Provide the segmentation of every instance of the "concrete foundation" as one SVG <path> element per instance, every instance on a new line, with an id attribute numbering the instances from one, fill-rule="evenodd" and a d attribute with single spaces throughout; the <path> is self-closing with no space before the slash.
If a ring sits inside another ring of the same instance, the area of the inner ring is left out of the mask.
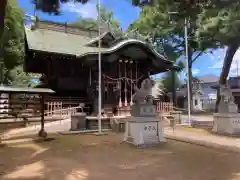
<path id="1" fill-rule="evenodd" d="M 238 113 L 214 113 L 214 118 L 213 127 L 212 131 L 216 133 L 222 134 L 235 135 L 240 135 L 240 114 Z"/>
<path id="2" fill-rule="evenodd" d="M 141 146 L 154 144 L 162 142 L 165 142 L 164 133 L 164 129 L 163 124 L 158 118 L 154 117 L 129 117 L 128 121 L 126 123 L 124 139 L 124 141 L 131 143 L 137 146 Z"/>

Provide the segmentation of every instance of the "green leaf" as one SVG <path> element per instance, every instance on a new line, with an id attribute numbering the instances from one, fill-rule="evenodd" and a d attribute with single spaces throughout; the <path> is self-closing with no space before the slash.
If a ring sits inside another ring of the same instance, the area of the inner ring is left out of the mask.
<path id="1" fill-rule="evenodd" d="M 17 0 L 8 0 L 7 3 L 6 9 L 5 20 L 4 32 L 0 41 L 1 49 L 0 54 L 0 58 L 3 59 L 4 65 L 6 71 L 4 72 L 8 73 L 8 71 L 12 69 L 16 66 L 23 63 L 24 55 L 25 51 L 24 46 L 25 48 L 24 35 L 24 15 L 23 10 L 19 8 Z M 9 76 L 6 73 L 5 76 Z"/>

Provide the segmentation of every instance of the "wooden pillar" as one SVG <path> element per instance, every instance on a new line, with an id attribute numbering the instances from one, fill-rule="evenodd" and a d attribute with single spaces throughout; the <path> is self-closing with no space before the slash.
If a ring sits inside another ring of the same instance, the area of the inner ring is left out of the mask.
<path id="1" fill-rule="evenodd" d="M 101 82 L 102 82 L 101 86 L 102 100 L 101 98 L 102 102 L 101 101 L 102 104 L 101 105 L 103 106 L 101 106 L 103 110 L 104 109 L 105 95 L 105 82 L 102 74 L 101 78 Z"/>
<path id="2" fill-rule="evenodd" d="M 171 72 L 172 76 L 172 98 L 173 106 L 176 107 L 176 84 L 175 73 L 177 72 L 172 70 Z"/>
<path id="3" fill-rule="evenodd" d="M 46 138 L 47 136 L 47 134 L 44 129 L 44 122 L 45 124 L 44 119 L 45 104 L 45 94 L 41 94 L 40 104 L 41 108 L 41 128 L 38 134 L 40 136 L 38 137 Z"/>
<path id="4" fill-rule="evenodd" d="M 94 73 L 94 79 L 96 79 L 97 81 L 95 81 L 96 83 L 93 101 L 93 114 L 96 115 L 98 114 L 98 90 L 96 89 L 100 88 L 98 87 L 98 72 Z M 101 101 L 102 99 L 102 108 L 103 110 L 104 94 L 104 81 L 102 77 L 102 81 L 101 88 L 100 86 L 101 89 L 102 97 Z"/>

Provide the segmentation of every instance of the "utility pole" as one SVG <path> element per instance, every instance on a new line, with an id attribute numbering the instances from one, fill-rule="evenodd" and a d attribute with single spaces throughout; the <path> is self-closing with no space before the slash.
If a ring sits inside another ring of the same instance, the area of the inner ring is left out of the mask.
<path id="1" fill-rule="evenodd" d="M 191 126 L 191 104 L 190 89 L 190 76 L 189 65 L 188 50 L 188 28 L 189 22 L 187 18 L 185 17 L 184 27 L 185 31 L 184 29 L 185 46 L 185 55 L 186 59 L 187 73 L 187 89 L 188 111 L 188 125 Z"/>
<path id="2" fill-rule="evenodd" d="M 101 50 L 100 52 L 101 44 L 101 38 L 100 40 L 101 33 L 101 29 L 100 24 L 101 26 L 100 21 L 101 21 L 100 8 L 101 0 L 98 0 L 98 38 L 99 36 L 98 45 L 99 50 L 98 53 L 98 81 L 99 79 L 98 86 L 98 132 L 99 134 L 102 133 L 101 120 L 102 113 L 101 115 L 102 107 L 102 87 L 101 89 L 102 85 L 102 80 L 101 63 Z"/>
<path id="3" fill-rule="evenodd" d="M 188 108 L 188 125 L 191 126 L 191 105 L 190 88 L 190 75 L 189 66 L 188 49 L 188 34 L 189 20 L 186 16 L 184 19 L 184 31 L 185 47 L 185 55 L 187 71 L 187 92 Z M 178 12 L 167 12 L 170 14 L 178 14 Z"/>

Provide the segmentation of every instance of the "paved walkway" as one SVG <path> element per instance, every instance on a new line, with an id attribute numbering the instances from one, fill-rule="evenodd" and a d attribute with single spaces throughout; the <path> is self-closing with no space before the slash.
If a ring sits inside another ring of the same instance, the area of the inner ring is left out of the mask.
<path id="1" fill-rule="evenodd" d="M 191 115 L 191 121 L 205 121 L 212 122 L 213 120 L 213 116 L 209 115 Z M 181 119 L 183 123 L 188 123 L 188 115 L 181 115 Z"/>
<path id="2" fill-rule="evenodd" d="M 209 147 L 220 148 L 233 151 L 236 152 L 240 152 L 240 138 L 237 138 L 222 136 L 215 135 L 210 132 L 203 130 L 193 128 L 181 127 L 177 127 L 174 132 L 173 132 L 172 128 L 166 126 L 165 131 L 165 137 L 167 138 L 194 144 L 201 145 Z M 57 121 L 57 122 L 46 123 L 45 128 L 47 132 L 52 133 L 58 132 L 67 131 L 70 129 L 70 119 L 66 119 L 68 120 Z M 40 125 L 36 125 L 36 126 L 12 130 L 4 134 L 4 138 L 29 135 L 37 134 L 40 128 Z"/>
<path id="3" fill-rule="evenodd" d="M 3 139 L 6 139 L 19 136 L 24 136 L 33 135 L 38 133 L 41 127 L 39 124 L 36 125 L 23 128 L 14 129 L 3 133 L 2 136 Z M 49 133 L 54 133 L 59 132 L 66 131 L 70 129 L 71 125 L 70 119 L 67 119 L 65 120 L 50 122 L 45 123 L 45 130 Z"/>
<path id="4" fill-rule="evenodd" d="M 209 147 L 218 148 L 229 150 L 236 152 L 240 152 L 240 138 L 235 137 L 231 137 L 221 136 L 213 134 L 210 132 L 203 130 L 196 129 L 192 128 L 188 128 L 178 127 L 173 132 L 172 128 L 165 128 L 165 137 L 171 139 L 177 140 L 194 144 L 205 146 Z"/>

